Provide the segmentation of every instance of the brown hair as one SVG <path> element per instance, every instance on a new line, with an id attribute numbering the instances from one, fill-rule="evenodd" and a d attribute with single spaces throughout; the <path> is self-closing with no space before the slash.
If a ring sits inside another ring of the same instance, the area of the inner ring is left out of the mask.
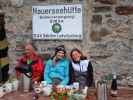
<path id="1" fill-rule="evenodd" d="M 72 57 L 72 53 L 75 51 L 76 51 L 81 54 L 80 60 L 81 59 L 82 60 L 87 59 L 87 57 L 83 55 L 83 53 L 77 48 L 75 48 L 71 50 L 70 55 L 71 59 L 74 61 Z"/>

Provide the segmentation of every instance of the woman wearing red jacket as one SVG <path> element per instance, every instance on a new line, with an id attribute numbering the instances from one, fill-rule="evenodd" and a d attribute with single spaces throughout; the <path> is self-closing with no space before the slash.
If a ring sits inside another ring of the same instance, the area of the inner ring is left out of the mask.
<path id="1" fill-rule="evenodd" d="M 31 72 L 31 77 L 33 82 L 38 81 L 40 81 L 42 77 L 43 69 L 43 62 L 41 58 L 37 55 L 32 45 L 31 44 L 27 44 L 25 47 L 25 52 L 23 56 L 18 59 L 18 63 L 15 69 L 17 70 L 17 72 L 26 74 L 27 73 Z M 17 76 L 19 76 L 18 74 Z M 25 68 L 26 67 L 28 68 Z"/>

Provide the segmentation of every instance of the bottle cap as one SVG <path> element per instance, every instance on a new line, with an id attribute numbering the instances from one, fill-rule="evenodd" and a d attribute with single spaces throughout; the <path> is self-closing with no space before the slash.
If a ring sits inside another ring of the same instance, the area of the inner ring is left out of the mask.
<path id="1" fill-rule="evenodd" d="M 117 75 L 115 73 L 113 76 L 113 79 L 116 79 L 117 77 Z"/>

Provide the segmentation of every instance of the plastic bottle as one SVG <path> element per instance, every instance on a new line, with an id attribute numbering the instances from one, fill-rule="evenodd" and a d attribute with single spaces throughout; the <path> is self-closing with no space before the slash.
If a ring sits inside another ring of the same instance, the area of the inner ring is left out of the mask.
<path id="1" fill-rule="evenodd" d="M 34 84 L 33 82 L 33 89 L 32 96 L 32 100 L 37 100 L 39 98 L 37 93 L 35 91 L 35 89 L 34 89 L 37 84 L 36 80 Z"/>
<path id="2" fill-rule="evenodd" d="M 31 100 L 37 100 L 39 98 L 37 94 L 36 95 L 35 91 L 33 91 L 33 99 Z"/>

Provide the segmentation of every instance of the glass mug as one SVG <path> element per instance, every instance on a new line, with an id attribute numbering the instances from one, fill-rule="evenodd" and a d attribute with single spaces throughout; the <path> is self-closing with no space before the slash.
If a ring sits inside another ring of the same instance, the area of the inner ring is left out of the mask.
<path id="1" fill-rule="evenodd" d="M 74 89 L 79 90 L 79 82 L 74 82 L 73 84 L 73 88 L 76 88 Z"/>

